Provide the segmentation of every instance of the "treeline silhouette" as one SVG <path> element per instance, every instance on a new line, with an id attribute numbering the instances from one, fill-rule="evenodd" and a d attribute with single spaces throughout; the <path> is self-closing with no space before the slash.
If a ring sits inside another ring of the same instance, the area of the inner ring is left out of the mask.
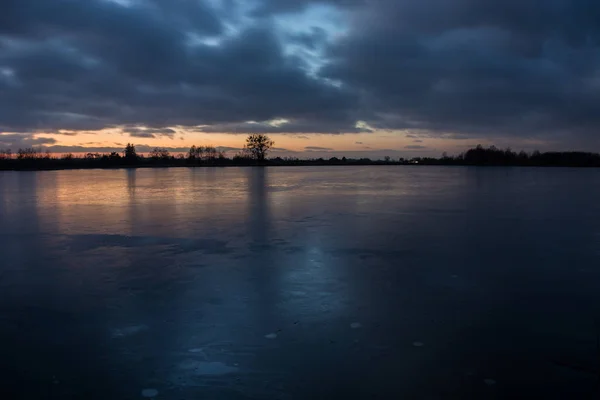
<path id="1" fill-rule="evenodd" d="M 478 146 L 456 156 L 448 156 L 444 153 L 441 158 L 416 158 L 409 161 L 411 163 L 416 163 L 428 165 L 446 165 L 481 166 L 537 166 L 588 167 L 600 167 L 600 154 L 588 152 L 546 152 L 542 153 L 537 150 L 531 153 L 523 151 L 518 152 L 513 151 L 509 148 L 504 150 L 491 146 L 486 148 L 478 144 Z"/>
<path id="2" fill-rule="evenodd" d="M 128 144 L 122 153 L 89 153 L 82 155 L 65 154 L 59 157 L 35 148 L 19 149 L 15 154 L 10 150 L 0 150 L 0 170 L 27 170 L 60 169 L 144 167 L 188 167 L 211 166 L 250 166 L 259 165 L 270 166 L 351 165 L 444 165 L 467 166 L 533 166 L 590 167 L 600 167 L 600 154 L 587 152 L 516 152 L 509 149 L 502 150 L 493 146 L 485 148 L 480 145 L 456 156 L 449 156 L 444 153 L 440 158 L 422 157 L 393 159 L 387 156 L 382 160 L 372 160 L 368 158 L 353 159 L 344 157 L 301 159 L 293 157 L 265 158 L 266 154 L 273 142 L 268 142 L 269 146 L 255 149 L 249 139 L 250 144 L 231 158 L 214 146 L 192 146 L 187 154 L 172 155 L 166 148 L 156 148 L 145 155 L 137 153 L 134 145 Z M 264 142 L 254 141 L 260 146 L 264 146 Z"/>

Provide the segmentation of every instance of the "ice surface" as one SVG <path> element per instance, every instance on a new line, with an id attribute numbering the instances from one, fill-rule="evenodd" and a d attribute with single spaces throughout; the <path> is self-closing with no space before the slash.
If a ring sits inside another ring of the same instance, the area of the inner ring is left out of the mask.
<path id="1" fill-rule="evenodd" d="M 600 305 L 600 171 L 591 169 L 386 167 L 356 167 L 105 170 L 0 173 L 0 354 L 11 362 L 2 369 L 4 389 L 23 398 L 133 398 L 145 387 L 157 387 L 160 399 L 196 398 L 200 389 L 206 398 L 521 398 L 590 398 L 596 383 L 595 321 Z M 502 385 L 482 384 L 491 376 Z M 417 351 L 406 345 L 427 343 Z"/>

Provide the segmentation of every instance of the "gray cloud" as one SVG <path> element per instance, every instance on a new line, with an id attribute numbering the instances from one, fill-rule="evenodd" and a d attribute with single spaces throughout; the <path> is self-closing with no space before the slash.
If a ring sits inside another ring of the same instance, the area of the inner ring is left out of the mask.
<path id="1" fill-rule="evenodd" d="M 431 0 L 419 1 L 399 0 L 386 2 L 373 2 L 355 14 L 350 35 L 329 48 L 330 57 L 335 61 L 321 70 L 323 75 L 359 89 L 365 94 L 364 99 L 377 116 L 370 123 L 381 128 L 394 129 L 415 129 L 483 135 L 521 135 L 546 137 L 557 133 L 594 138 L 600 126 L 598 69 L 600 65 L 600 3 L 590 0 L 575 1 L 559 0 L 544 2 L 529 0 L 483 1 L 477 0 Z"/>
<path id="2" fill-rule="evenodd" d="M 266 18 L 249 25 L 236 35 L 223 36 L 223 22 L 207 2 L 152 0 L 133 2 L 129 8 L 103 0 L 65 0 L 49 3 L 43 0 L 9 0 L 0 4 L 0 67 L 4 73 L 0 77 L 0 128 L 9 131 L 80 129 L 91 130 L 124 125 L 140 125 L 155 128 L 172 125 L 188 126 L 230 124 L 251 120 L 264 121 L 280 117 L 296 120 L 299 126 L 293 132 L 301 132 L 300 127 L 325 126 L 335 132 L 355 131 L 353 111 L 358 100 L 351 90 L 333 85 L 307 75 L 303 61 L 286 53 L 273 24 Z M 214 46 L 201 41 L 220 35 L 221 45 Z M 266 132 L 276 132 L 275 128 L 264 127 Z"/>
<path id="3" fill-rule="evenodd" d="M 176 133 L 173 129 L 167 128 L 149 128 L 131 127 L 123 128 L 123 132 L 128 133 L 130 137 L 147 138 L 154 138 L 158 136 L 166 136 L 172 139 Z"/>
<path id="4" fill-rule="evenodd" d="M 225 152 L 235 152 L 243 150 L 241 149 L 243 148 L 233 147 L 219 146 L 218 145 L 217 150 Z"/>
<path id="5" fill-rule="evenodd" d="M 139 0 L 126 7 L 107 0 L 6 0 L 0 3 L 0 130 L 23 133 L 25 139 L 37 131 L 92 131 L 108 127 L 148 127 L 157 131 L 127 130 L 130 135 L 148 134 L 173 137 L 166 126 L 202 126 L 203 132 L 262 133 L 350 133 L 370 131 L 355 125 L 359 119 L 380 130 L 410 129 L 409 138 L 441 137 L 451 139 L 488 137 L 539 138 L 600 148 L 598 133 L 600 126 L 600 3 L 593 0 L 515 0 L 493 1 L 469 0 L 378 1 L 356 0 L 258 0 L 254 3 L 223 0 L 221 7 L 208 0 Z M 348 33 L 334 39 L 326 29 L 310 21 L 299 30 L 282 31 L 272 17 L 285 14 L 287 19 L 315 4 L 328 5 L 343 11 Z M 250 123 L 246 122 L 288 119 L 288 124 Z M 290 46 L 303 50 L 289 52 Z"/>
<path id="6" fill-rule="evenodd" d="M 405 149 L 416 150 L 420 149 L 424 149 L 428 148 L 426 146 L 418 145 L 408 145 L 404 147 Z"/>
<path id="7" fill-rule="evenodd" d="M 305 152 L 306 151 L 330 151 L 334 150 L 332 148 L 315 146 L 308 146 L 304 147 Z"/>
<path id="8" fill-rule="evenodd" d="M 325 4 L 342 7 L 353 7 L 366 4 L 368 0 L 265 0 L 256 7 L 255 12 L 263 12 L 269 14 L 276 12 L 288 12 L 286 13 L 301 11 L 309 5 L 318 4 Z"/>
<path id="9" fill-rule="evenodd" d="M 32 134 L 0 134 L 0 148 L 12 149 L 15 150 L 19 148 L 38 147 L 51 144 L 56 143 L 56 139 L 52 138 L 42 137 L 38 138 L 34 138 Z"/>
<path id="10" fill-rule="evenodd" d="M 128 134 L 132 137 L 143 138 L 155 138 L 155 135 L 151 133 L 147 132 L 131 132 Z"/>
<path id="11" fill-rule="evenodd" d="M 363 128 L 358 128 L 352 125 L 351 121 L 347 120 L 340 121 L 318 120 L 293 120 L 287 123 L 274 124 L 267 122 L 245 122 L 216 124 L 199 128 L 198 131 L 208 133 L 221 133 L 221 132 L 238 134 L 261 133 L 311 133 L 334 134 L 357 133 L 370 132 L 370 130 Z M 295 136 L 301 138 L 309 138 L 305 136 Z"/>

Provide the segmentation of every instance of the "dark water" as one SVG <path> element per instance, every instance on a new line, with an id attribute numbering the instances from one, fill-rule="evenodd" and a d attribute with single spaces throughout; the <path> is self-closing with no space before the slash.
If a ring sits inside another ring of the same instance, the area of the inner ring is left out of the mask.
<path id="1" fill-rule="evenodd" d="M 597 341 L 600 330 L 600 170 L 568 169 L 390 167 L 174 169 L 0 173 L 0 390 L 14 399 L 138 399 L 154 395 L 158 399 L 260 399 L 359 398 L 363 399 L 529 398 L 560 399 L 597 398 L 600 357 Z"/>

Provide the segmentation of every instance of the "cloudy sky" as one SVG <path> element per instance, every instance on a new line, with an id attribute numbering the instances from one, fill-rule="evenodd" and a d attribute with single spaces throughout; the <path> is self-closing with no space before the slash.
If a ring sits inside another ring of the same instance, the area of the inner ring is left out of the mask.
<path id="1" fill-rule="evenodd" d="M 119 0 L 1 0 L 0 5 L 0 148 L 40 145 L 57 152 L 120 149 L 129 141 L 144 149 L 160 145 L 178 151 L 193 145 L 214 144 L 233 150 L 242 146 L 245 133 L 266 132 L 276 140 L 277 154 L 310 157 L 329 155 L 366 156 L 438 155 L 445 150 L 454 154 L 478 143 L 530 150 L 567 149 L 600 151 L 600 1 L 594 0 Z"/>

